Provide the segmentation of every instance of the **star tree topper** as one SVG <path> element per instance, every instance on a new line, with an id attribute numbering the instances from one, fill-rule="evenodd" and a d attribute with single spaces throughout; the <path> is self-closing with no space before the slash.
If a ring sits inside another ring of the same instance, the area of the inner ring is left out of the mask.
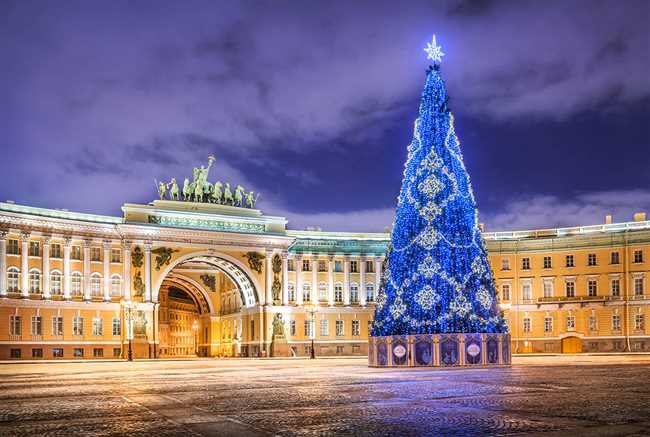
<path id="1" fill-rule="evenodd" d="M 427 47 L 423 49 L 427 54 L 428 59 L 430 59 L 435 62 L 441 63 L 442 57 L 444 54 L 441 49 L 441 46 L 438 46 L 436 42 L 436 37 L 434 33 L 431 42 L 427 44 Z"/>

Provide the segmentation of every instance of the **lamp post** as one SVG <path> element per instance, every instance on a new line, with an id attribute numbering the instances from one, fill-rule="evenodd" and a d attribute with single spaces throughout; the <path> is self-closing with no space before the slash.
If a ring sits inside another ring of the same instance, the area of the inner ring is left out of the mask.
<path id="1" fill-rule="evenodd" d="M 127 361 L 133 361 L 132 349 L 133 327 L 132 310 L 133 306 L 131 301 L 126 301 L 123 299 L 120 300 L 120 304 L 123 308 L 125 318 L 126 326 L 126 337 L 128 341 Z"/>
<path id="2" fill-rule="evenodd" d="M 192 324 L 192 329 L 194 333 L 194 345 L 195 355 L 198 356 L 197 343 L 198 322 L 196 319 L 195 319 Z"/>
<path id="3" fill-rule="evenodd" d="M 308 302 L 303 305 L 306 312 L 310 314 L 310 327 L 311 327 L 310 331 L 311 342 L 310 359 L 315 359 L 314 336 L 315 338 L 315 314 L 318 307 L 311 302 Z"/>

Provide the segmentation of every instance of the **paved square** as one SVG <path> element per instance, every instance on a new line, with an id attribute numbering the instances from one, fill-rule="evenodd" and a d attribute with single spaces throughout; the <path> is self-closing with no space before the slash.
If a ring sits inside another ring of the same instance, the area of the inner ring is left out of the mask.
<path id="1" fill-rule="evenodd" d="M 0 365 L 0 435 L 157 435 L 357 435 L 530 435 L 536 433 L 547 435 L 650 435 L 650 355 L 614 357 L 577 356 L 516 358 L 512 368 L 459 370 L 369 369 L 363 359 L 275 360 L 190 360 L 186 361 L 49 363 Z"/>

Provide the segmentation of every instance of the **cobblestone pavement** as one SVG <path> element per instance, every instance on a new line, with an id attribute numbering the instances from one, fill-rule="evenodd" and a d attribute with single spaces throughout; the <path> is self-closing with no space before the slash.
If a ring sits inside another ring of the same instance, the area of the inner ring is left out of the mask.
<path id="1" fill-rule="evenodd" d="M 84 435 L 94 436 L 117 435 L 195 436 L 204 435 L 279 435 L 283 436 L 348 435 L 414 436 L 419 435 L 570 435 L 650 435 L 650 356 L 624 357 L 581 357 L 517 358 L 511 368 L 461 370 L 369 369 L 362 359 L 281 360 L 212 360 L 14 364 L 0 365 L 0 435 Z"/>

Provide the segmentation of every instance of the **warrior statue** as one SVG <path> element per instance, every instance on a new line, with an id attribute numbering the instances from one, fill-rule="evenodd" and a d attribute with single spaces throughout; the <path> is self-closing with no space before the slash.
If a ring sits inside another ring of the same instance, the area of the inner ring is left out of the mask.
<path id="1" fill-rule="evenodd" d="M 251 191 L 246 194 L 246 199 L 247 207 L 250 208 L 254 208 L 257 200 L 259 197 L 259 192 L 255 197 L 254 192 L 255 191 Z"/>
<path id="2" fill-rule="evenodd" d="M 244 189 L 241 185 L 237 185 L 234 195 L 234 206 L 242 207 L 243 205 L 243 197 Z"/>
<path id="3" fill-rule="evenodd" d="M 272 323 L 272 336 L 275 337 L 284 337 L 284 324 L 281 313 L 276 313 L 274 316 Z"/>
<path id="4" fill-rule="evenodd" d="M 169 190 L 171 200 L 179 200 L 179 187 L 175 177 L 170 182 L 167 186 L 167 187 L 170 191 Z"/>
<path id="5" fill-rule="evenodd" d="M 230 189 L 230 184 L 226 182 L 224 190 L 223 204 L 231 204 L 232 206 L 233 198 L 232 193 Z"/>
<path id="6" fill-rule="evenodd" d="M 190 183 L 188 178 L 185 178 L 184 181 L 182 193 L 183 193 L 183 200 L 187 201 L 188 200 L 190 199 L 191 194 L 191 190 Z"/>

